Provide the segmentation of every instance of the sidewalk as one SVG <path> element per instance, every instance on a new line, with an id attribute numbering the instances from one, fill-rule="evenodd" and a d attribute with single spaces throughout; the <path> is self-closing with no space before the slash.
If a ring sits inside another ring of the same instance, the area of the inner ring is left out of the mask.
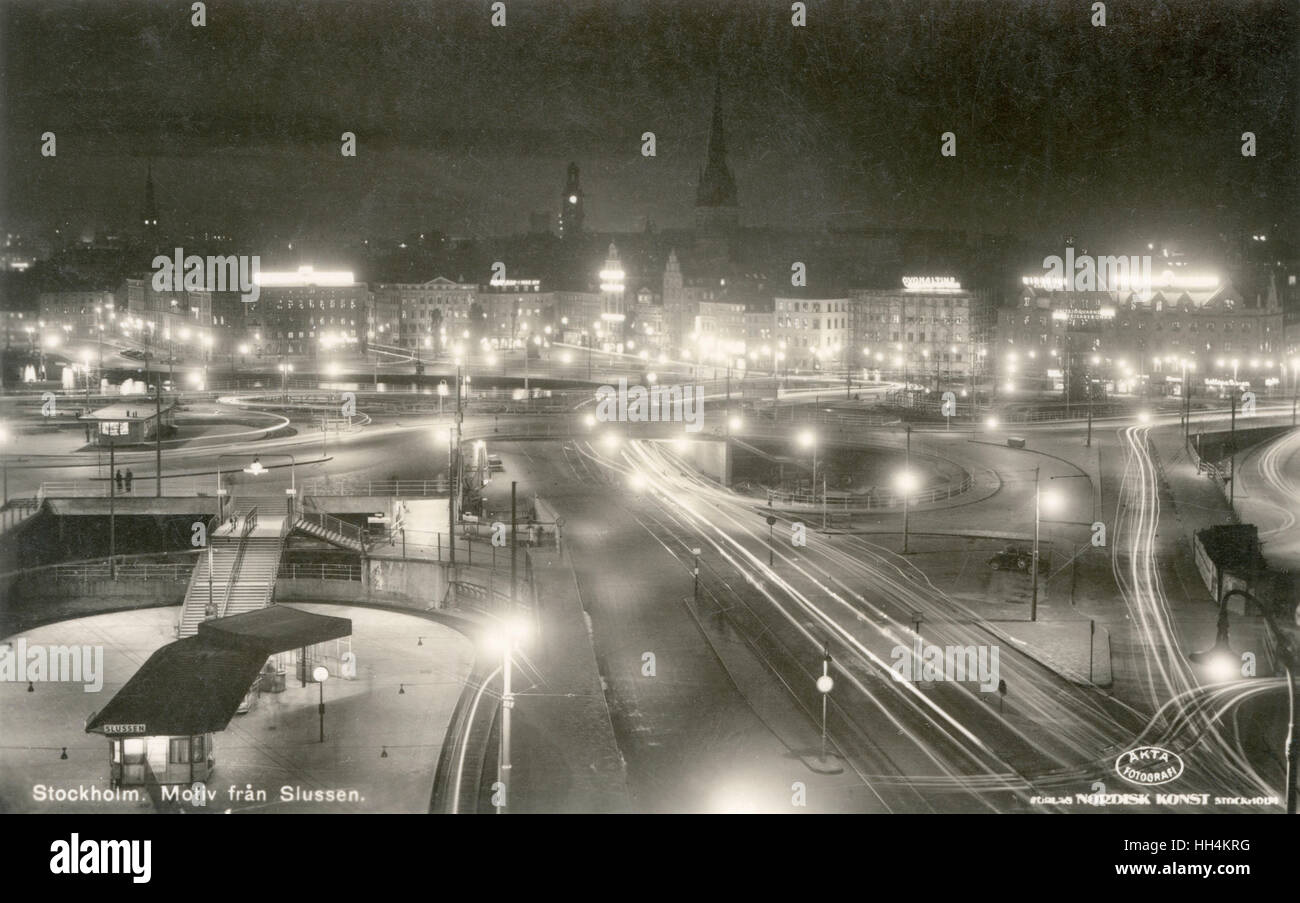
<path id="1" fill-rule="evenodd" d="M 533 554 L 534 572 L 539 588 L 540 647 L 528 651 L 545 684 L 536 687 L 516 686 L 514 756 L 513 811 L 543 813 L 606 813 L 630 811 L 623 757 L 617 745 L 586 618 L 575 579 L 564 554 L 551 552 Z"/>
<path id="2" fill-rule="evenodd" d="M 1194 533 L 1212 526 L 1233 523 L 1236 519 L 1223 493 L 1215 481 L 1197 471 L 1194 460 L 1183 445 L 1181 430 L 1175 426 L 1150 430 L 1149 441 L 1162 483 L 1162 496 L 1166 491 L 1173 505 L 1163 509 L 1154 552 L 1157 560 L 1168 563 L 1176 578 L 1165 586 L 1173 611 L 1173 618 L 1186 649 L 1204 649 L 1214 642 L 1217 602 L 1196 568 L 1193 551 Z M 1264 647 L 1262 619 L 1237 615 L 1232 618 L 1231 627 L 1234 648 L 1261 653 Z"/>

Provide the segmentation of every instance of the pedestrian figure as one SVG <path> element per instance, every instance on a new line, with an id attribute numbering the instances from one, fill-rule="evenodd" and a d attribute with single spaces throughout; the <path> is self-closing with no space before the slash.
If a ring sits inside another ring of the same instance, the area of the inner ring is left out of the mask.
<path id="1" fill-rule="evenodd" d="M 128 493 L 132 492 L 133 472 L 128 468 L 125 475 L 125 488 Z"/>
<path id="2" fill-rule="evenodd" d="M 124 479 L 122 471 L 119 469 L 116 473 L 114 477 L 117 489 L 119 492 L 123 489 Z"/>

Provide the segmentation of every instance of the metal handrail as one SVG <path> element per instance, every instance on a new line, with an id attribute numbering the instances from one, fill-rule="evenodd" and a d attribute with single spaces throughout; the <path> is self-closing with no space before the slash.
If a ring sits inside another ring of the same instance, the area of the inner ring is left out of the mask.
<path id="1" fill-rule="evenodd" d="M 250 531 L 249 524 L 250 519 L 255 525 L 257 508 L 255 505 L 245 517 L 245 526 L 240 536 L 235 558 L 229 573 L 220 609 L 220 616 L 225 617 L 227 613 L 232 591 L 237 581 L 242 562 L 247 546 L 247 539 Z"/>
<path id="2" fill-rule="evenodd" d="M 321 496 L 391 496 L 395 497 L 445 495 L 449 490 L 449 481 L 444 477 L 428 480 L 402 480 L 368 481 L 334 480 L 330 478 L 313 478 L 304 484 L 304 493 L 308 495 Z"/>
<path id="3" fill-rule="evenodd" d="M 171 580 L 177 582 L 189 582 L 193 572 L 193 565 L 152 563 L 146 564 L 119 564 L 114 568 L 107 562 L 78 565 L 57 565 L 41 570 L 42 576 L 57 582 L 74 580 L 83 581 L 94 579 L 114 579 Z"/>
<path id="4" fill-rule="evenodd" d="M 360 528 L 324 512 L 316 511 L 304 511 L 299 514 L 298 519 L 306 523 L 315 525 L 324 530 L 336 533 L 347 539 L 355 541 L 364 549 L 367 544 L 367 538 L 365 532 Z"/>
<path id="5" fill-rule="evenodd" d="M 142 497 L 155 497 L 153 491 L 146 491 L 143 485 L 127 490 L 112 491 L 110 479 L 106 478 L 100 481 L 43 481 L 38 491 L 37 499 L 43 501 L 47 498 L 106 498 L 112 495 L 119 498 Z M 206 495 L 198 483 L 178 484 L 167 478 L 164 483 L 165 488 L 164 497 L 202 497 Z"/>
<path id="6" fill-rule="evenodd" d="M 320 563 L 282 563 L 277 572 L 277 578 L 290 580 L 307 579 L 356 581 L 360 582 L 362 578 L 361 567 L 354 565 L 344 565 Z"/>

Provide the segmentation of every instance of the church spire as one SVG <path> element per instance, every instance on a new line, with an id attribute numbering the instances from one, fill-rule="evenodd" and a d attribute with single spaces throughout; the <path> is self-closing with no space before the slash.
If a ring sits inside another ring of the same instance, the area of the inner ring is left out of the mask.
<path id="1" fill-rule="evenodd" d="M 142 217 L 144 229 L 148 233 L 156 232 L 158 225 L 158 218 L 156 206 L 154 184 L 152 176 L 152 165 L 151 160 L 148 165 L 144 204 Z"/>
<path id="2" fill-rule="evenodd" d="M 560 218 L 560 230 L 562 239 L 576 240 L 582 233 L 584 216 L 583 205 L 584 196 L 580 184 L 579 168 L 576 163 L 571 162 L 568 167 L 565 186 L 562 198 Z"/>
<path id="3" fill-rule="evenodd" d="M 722 92 L 720 76 L 715 83 L 712 117 L 705 164 L 701 172 L 696 196 L 697 226 L 718 225 L 736 225 L 737 191 L 734 177 L 727 163 L 725 132 L 722 117 Z"/>

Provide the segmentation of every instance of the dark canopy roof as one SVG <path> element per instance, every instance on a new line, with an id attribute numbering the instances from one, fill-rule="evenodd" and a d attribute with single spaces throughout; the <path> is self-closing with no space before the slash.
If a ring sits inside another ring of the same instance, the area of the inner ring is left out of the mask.
<path id="1" fill-rule="evenodd" d="M 220 731 L 227 726 L 267 658 L 274 653 L 351 635 L 350 619 L 318 615 L 285 606 L 276 606 L 202 623 L 198 635 L 174 642 L 157 650 L 101 711 L 90 718 L 85 731 L 117 736 L 190 735 Z"/>
<path id="2" fill-rule="evenodd" d="M 275 605 L 262 609 L 203 622 L 198 626 L 198 637 L 214 645 L 254 649 L 265 649 L 267 655 L 307 646 L 350 635 L 351 623 L 349 619 L 316 614 L 282 605 Z"/>

